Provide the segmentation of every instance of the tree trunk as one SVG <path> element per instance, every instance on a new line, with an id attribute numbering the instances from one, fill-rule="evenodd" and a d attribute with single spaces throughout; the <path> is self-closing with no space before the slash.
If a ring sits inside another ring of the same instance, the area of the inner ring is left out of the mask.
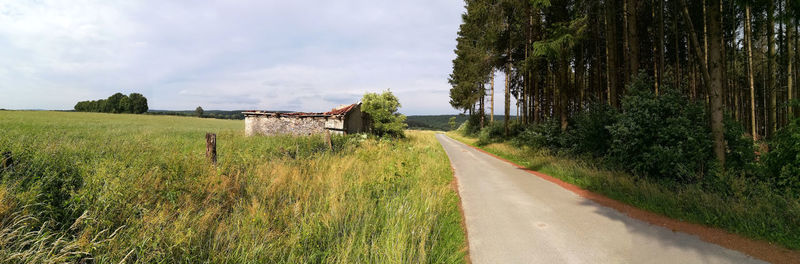
<path id="1" fill-rule="evenodd" d="M 750 107 L 751 127 L 751 131 L 754 142 L 758 140 L 756 120 L 756 106 L 755 91 L 753 71 L 752 46 L 751 6 L 748 4 L 746 5 L 745 28 L 745 37 L 747 57 L 747 67 L 748 81 L 750 92 Z"/>
<path id="2" fill-rule="evenodd" d="M 774 0 L 769 0 L 769 4 L 767 18 L 767 43 L 768 49 L 767 58 L 768 62 L 767 67 L 767 82 L 766 86 L 769 96 L 768 100 L 769 104 L 767 111 L 767 120 L 765 137 L 771 136 L 776 129 L 776 113 L 777 95 L 775 83 L 775 61 L 774 38 Z M 787 32 L 787 38 L 788 36 L 788 30 Z"/>
<path id="3" fill-rule="evenodd" d="M 658 28 L 657 32 L 658 36 L 657 55 L 658 56 L 657 63 L 657 83 L 656 94 L 658 94 L 658 88 L 662 83 L 664 73 L 665 57 L 665 44 L 664 21 L 664 0 L 659 0 L 658 6 L 658 10 L 656 14 L 658 17 Z"/>
<path id="4" fill-rule="evenodd" d="M 484 107 L 485 95 L 485 88 L 484 83 L 480 83 L 481 92 L 479 105 L 480 119 L 480 126 L 481 128 L 485 127 L 485 111 Z"/>
<path id="5" fill-rule="evenodd" d="M 708 87 L 712 94 L 710 99 L 711 109 L 711 124 L 712 136 L 714 143 L 714 152 L 717 159 L 724 168 L 725 161 L 725 149 L 723 117 L 721 98 L 721 93 L 722 71 L 720 43 L 722 36 L 721 25 L 720 21 L 721 15 L 718 8 L 711 8 L 709 12 L 710 19 L 709 28 L 712 45 L 709 60 L 714 61 L 710 68 L 704 59 L 704 55 L 699 45 L 685 0 L 680 0 L 683 7 L 683 15 L 690 31 L 689 35 L 695 48 L 695 55 L 701 63 L 700 72 L 702 73 L 705 86 Z M 711 6 L 718 6 L 720 0 L 711 0 Z"/>
<path id="6" fill-rule="evenodd" d="M 788 19 L 786 34 L 787 56 L 787 98 L 790 102 L 793 98 L 793 80 L 792 76 L 793 70 L 793 64 L 794 54 L 793 54 L 795 47 L 792 46 L 792 33 L 795 28 L 792 24 L 792 19 Z M 790 117 L 794 117 L 795 110 L 793 106 L 789 106 L 788 112 Z"/>
<path id="7" fill-rule="evenodd" d="M 495 93 L 494 84 L 495 76 L 494 69 L 492 69 L 491 78 L 491 82 L 490 86 L 491 90 L 490 99 L 491 100 L 490 105 L 490 123 L 493 123 L 494 121 L 494 97 Z"/>
<path id="8" fill-rule="evenodd" d="M 578 44 L 578 50 L 575 61 L 575 81 L 576 81 L 575 85 L 579 91 L 579 95 L 577 99 L 576 112 L 583 110 L 583 104 L 585 100 L 584 78 L 585 74 L 584 54 L 583 45 Z"/>
<path id="9" fill-rule="evenodd" d="M 607 0 L 605 7 L 606 54 L 606 60 L 607 90 L 608 103 L 615 108 L 619 108 L 617 97 L 618 76 L 617 73 L 618 69 L 617 56 L 617 45 L 616 25 L 615 21 L 616 19 L 616 11 L 614 7 L 615 0 Z"/>
<path id="10" fill-rule="evenodd" d="M 629 66 L 630 74 L 631 78 L 633 78 L 638 74 L 639 68 L 639 43 L 637 22 L 638 14 L 638 4 L 640 0 L 627 0 L 626 14 L 627 20 L 628 46 Z"/>
<path id="11" fill-rule="evenodd" d="M 561 130 L 566 131 L 568 124 L 568 112 L 567 108 L 568 102 L 567 92 L 570 85 L 569 80 L 569 65 L 566 59 L 562 58 L 559 64 L 560 79 L 560 83 L 558 89 L 558 109 L 560 118 Z"/>
<path id="12" fill-rule="evenodd" d="M 710 0 L 710 4 L 711 8 L 708 8 L 709 21 L 708 25 L 709 33 L 710 50 L 708 55 L 709 59 L 709 69 L 711 80 L 709 89 L 710 93 L 711 117 L 711 125 L 712 135 L 715 143 L 714 150 L 718 160 L 724 168 L 725 161 L 725 154 L 726 150 L 724 138 L 723 109 L 722 99 L 723 95 L 722 86 L 723 81 L 722 76 L 723 69 L 722 46 L 722 36 L 721 13 L 718 7 L 721 0 Z"/>
<path id="13" fill-rule="evenodd" d="M 504 136 L 508 136 L 509 132 L 510 110 L 510 73 L 511 69 L 510 56 L 510 50 L 509 52 L 509 60 L 506 64 L 505 83 L 505 95 L 504 99 L 505 103 L 504 120 Z"/>

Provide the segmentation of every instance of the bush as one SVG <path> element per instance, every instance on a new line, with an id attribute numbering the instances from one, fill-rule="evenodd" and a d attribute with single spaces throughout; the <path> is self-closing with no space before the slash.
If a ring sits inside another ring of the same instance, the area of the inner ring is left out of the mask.
<path id="1" fill-rule="evenodd" d="M 596 104 L 589 107 L 587 111 L 582 112 L 575 117 L 567 131 L 564 135 L 563 145 L 573 154 L 582 154 L 586 153 L 596 157 L 600 157 L 605 155 L 611 145 L 611 134 L 608 128 L 616 122 L 618 113 L 614 108 L 606 104 Z"/>
<path id="2" fill-rule="evenodd" d="M 512 144 L 516 146 L 527 146 L 535 148 L 547 148 L 555 150 L 563 147 L 562 133 L 559 122 L 553 118 L 539 124 L 535 124 L 526 128 L 518 134 L 519 135 L 512 140 Z"/>
<path id="3" fill-rule="evenodd" d="M 727 150 L 726 153 L 726 170 L 737 172 L 753 175 L 756 161 L 754 143 L 751 137 L 747 136 L 744 127 L 730 116 L 726 115 L 724 120 L 725 132 L 725 138 Z"/>
<path id="4" fill-rule="evenodd" d="M 401 105 L 398 99 L 388 90 L 381 94 L 373 93 L 366 93 L 362 99 L 362 111 L 368 115 L 371 120 L 372 129 L 372 133 L 379 136 L 400 137 L 404 137 L 404 129 L 408 126 L 405 123 L 406 116 L 396 112 Z"/>
<path id="5" fill-rule="evenodd" d="M 778 131 L 775 136 L 769 143 L 770 151 L 764 155 L 764 169 L 767 176 L 774 185 L 794 194 L 800 194 L 800 118 L 794 120 L 787 126 Z"/>
<path id="6" fill-rule="evenodd" d="M 478 138 L 477 145 L 484 145 L 499 142 L 505 141 L 516 137 L 522 130 L 523 132 L 523 127 L 521 123 L 516 121 L 510 121 L 508 135 L 506 135 L 505 130 L 504 121 L 498 121 L 496 122 L 490 123 L 482 129 L 480 131 Z"/>
<path id="7" fill-rule="evenodd" d="M 461 134 L 465 136 L 472 136 L 470 137 L 478 136 L 481 130 L 480 123 L 480 115 L 469 115 L 467 121 L 464 122 L 457 130 Z"/>
<path id="8" fill-rule="evenodd" d="M 713 161 L 711 136 L 705 109 L 702 105 L 692 102 L 675 90 L 667 86 L 662 87 L 663 95 L 657 96 L 652 92 L 653 82 L 645 75 L 640 74 L 629 86 L 629 95 L 622 100 L 622 111 L 617 122 L 608 128 L 613 139 L 608 155 L 609 161 L 634 174 L 648 177 L 673 179 L 685 182 L 692 182 L 707 172 Z"/>

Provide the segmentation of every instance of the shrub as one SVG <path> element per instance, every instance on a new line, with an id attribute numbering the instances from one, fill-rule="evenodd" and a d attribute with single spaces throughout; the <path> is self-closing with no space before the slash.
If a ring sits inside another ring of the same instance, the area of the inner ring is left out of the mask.
<path id="1" fill-rule="evenodd" d="M 379 136 L 404 137 L 404 130 L 407 126 L 405 123 L 406 116 L 396 112 L 401 105 L 398 99 L 388 90 L 381 94 L 373 93 L 368 93 L 363 96 L 362 101 L 362 111 L 368 115 L 371 120 L 372 132 L 373 133 Z"/>
<path id="2" fill-rule="evenodd" d="M 478 138 L 477 145 L 484 145 L 499 142 L 505 141 L 516 137 L 523 129 L 523 127 L 520 122 L 512 121 L 509 122 L 509 128 L 508 135 L 506 135 L 505 130 L 504 122 L 498 121 L 499 122 L 494 122 L 487 125 L 482 129 L 480 131 Z"/>
<path id="3" fill-rule="evenodd" d="M 518 146 L 526 146 L 536 148 L 547 148 L 555 150 L 560 148 L 563 146 L 562 133 L 559 122 L 553 118 L 544 122 L 527 127 L 522 131 L 512 140 L 512 144 Z"/>
<path id="4" fill-rule="evenodd" d="M 793 120 L 790 124 L 777 132 L 775 136 L 769 143 L 770 151 L 764 155 L 764 164 L 765 173 L 776 186 L 794 194 L 800 193 L 800 118 Z"/>
<path id="5" fill-rule="evenodd" d="M 751 174 L 755 171 L 753 169 L 755 166 L 755 154 L 754 143 L 751 137 L 747 136 L 744 127 L 730 116 L 726 115 L 724 120 L 725 132 L 725 138 L 727 150 L 726 153 L 726 169 L 733 171 L 747 174 Z"/>
<path id="6" fill-rule="evenodd" d="M 706 173 L 713 160 L 712 149 L 712 141 L 706 113 L 702 105 L 692 102 L 675 90 L 666 86 L 661 87 L 664 94 L 657 96 L 652 92 L 653 82 L 645 75 L 641 74 L 629 85 L 629 95 L 622 100 L 622 111 L 617 122 L 608 128 L 613 139 L 608 155 L 611 162 L 636 175 L 659 178 L 666 178 L 689 182 Z"/>
<path id="7" fill-rule="evenodd" d="M 586 153 L 596 157 L 601 157 L 607 152 L 611 145 L 611 134 L 608 128 L 616 122 L 618 113 L 614 108 L 606 104 L 596 104 L 589 107 L 589 109 L 578 114 L 574 119 L 564 136 L 563 146 L 574 154 L 582 154 Z"/>

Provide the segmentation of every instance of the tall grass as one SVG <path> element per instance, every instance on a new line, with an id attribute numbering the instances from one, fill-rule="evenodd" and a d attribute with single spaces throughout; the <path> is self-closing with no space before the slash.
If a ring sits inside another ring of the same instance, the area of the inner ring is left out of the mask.
<path id="1" fill-rule="evenodd" d="M 480 148 L 530 169 L 544 173 L 585 189 L 605 195 L 611 198 L 643 209 L 677 219 L 722 228 L 749 237 L 777 243 L 791 249 L 800 249 L 800 201 L 777 193 L 768 185 L 754 182 L 743 177 L 738 177 L 725 174 L 707 176 L 716 178 L 707 182 L 724 185 L 725 189 L 699 184 L 681 185 L 673 182 L 634 177 L 622 172 L 606 170 L 595 166 L 592 162 L 555 155 L 544 149 L 525 147 L 515 147 L 505 143 L 492 143 Z M 448 136 L 475 147 L 480 140 L 462 136 L 455 132 L 449 132 Z M 725 192 L 715 191 L 719 189 L 728 190 Z"/>
<path id="2" fill-rule="evenodd" d="M 15 163 L 0 172 L 0 217 L 0 236 L 17 228 L 52 234 L 49 241 L 35 236 L 9 238 L 26 245 L 19 247 L 0 247 L 0 261 L 12 260 L 11 255 L 30 251 L 32 244 L 41 242 L 39 247 L 61 250 L 70 254 L 67 262 L 91 258 L 98 262 L 159 263 L 189 262 L 222 263 L 291 263 L 306 262 L 349 263 L 379 262 L 386 263 L 456 263 L 464 261 L 465 238 L 460 226 L 457 195 L 449 186 L 452 176 L 447 157 L 430 132 L 408 132 L 409 138 L 401 141 L 387 141 L 357 136 L 334 137 L 334 151 L 328 151 L 322 137 L 243 137 L 243 121 L 156 116 L 45 112 L 0 112 L 0 152 L 11 152 Z M 204 135 L 207 131 L 217 133 L 219 165 L 215 167 L 208 165 L 204 156 Z M 29 224 L 12 219 L 29 216 L 37 218 Z M 64 246 L 55 246 L 52 237 L 60 238 Z"/>

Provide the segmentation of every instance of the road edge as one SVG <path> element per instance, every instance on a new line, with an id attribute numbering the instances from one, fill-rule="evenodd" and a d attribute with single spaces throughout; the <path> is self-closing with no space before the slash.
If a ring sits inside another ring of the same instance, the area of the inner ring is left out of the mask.
<path id="1" fill-rule="evenodd" d="M 503 161 L 531 174 L 553 183 L 582 197 L 593 201 L 603 206 L 619 211 L 629 217 L 654 225 L 663 227 L 671 230 L 697 236 L 703 241 L 715 244 L 728 249 L 740 252 L 757 259 L 773 263 L 800 263 L 800 251 L 793 251 L 762 240 L 755 240 L 738 235 L 719 228 L 710 227 L 678 220 L 641 209 L 584 189 L 543 173 L 529 169 L 478 147 L 463 142 L 443 134 L 447 138 Z"/>
<path id="2" fill-rule="evenodd" d="M 451 170 L 452 178 L 450 185 L 451 189 L 455 192 L 458 198 L 458 206 L 460 215 L 462 220 L 461 223 L 461 227 L 465 235 L 465 264 L 472 264 L 471 260 L 470 251 L 470 247 L 469 234 L 466 223 L 467 220 L 465 216 L 464 211 L 460 189 L 458 179 L 455 173 L 455 168 L 453 167 L 451 158 L 447 151 L 439 140 L 436 136 L 437 134 L 441 134 L 446 137 L 452 139 L 443 133 L 434 133 L 434 139 L 439 143 L 439 147 L 444 151 L 446 156 L 447 156 L 449 165 Z"/>

